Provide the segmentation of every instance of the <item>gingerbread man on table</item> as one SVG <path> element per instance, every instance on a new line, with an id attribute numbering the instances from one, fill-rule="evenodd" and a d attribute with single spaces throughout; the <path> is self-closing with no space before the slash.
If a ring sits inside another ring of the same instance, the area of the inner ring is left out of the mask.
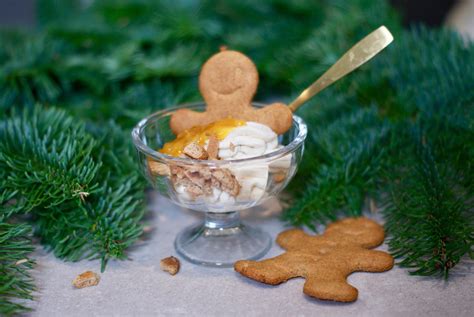
<path id="1" fill-rule="evenodd" d="M 256 92 L 258 84 L 258 73 L 255 65 L 246 55 L 235 51 L 225 49 L 210 58 L 203 66 L 199 78 L 199 89 L 206 103 L 206 112 L 196 112 L 189 109 L 181 109 L 172 114 L 170 125 L 171 129 L 175 135 L 194 126 L 206 125 L 221 119 L 230 118 L 256 122 L 267 125 L 277 134 L 281 134 L 287 131 L 292 125 L 292 112 L 287 106 L 281 103 L 275 103 L 262 108 L 254 108 L 251 103 Z"/>
<path id="2" fill-rule="evenodd" d="M 381 244 L 384 239 L 384 231 L 382 226 L 367 218 L 348 218 L 328 225 L 323 235 L 312 236 L 299 229 L 293 229 L 280 233 L 277 239 L 277 243 L 288 252 L 273 258 L 261 261 L 237 261 L 234 266 L 235 270 L 245 276 L 267 284 L 276 285 L 296 277 L 304 277 L 306 280 L 303 291 L 307 295 L 320 299 L 344 302 L 351 302 L 356 300 L 358 296 L 358 290 L 347 283 L 347 276 L 355 271 L 374 272 L 381 272 L 389 270 L 393 267 L 394 260 L 391 255 L 383 251 L 369 250 Z"/>

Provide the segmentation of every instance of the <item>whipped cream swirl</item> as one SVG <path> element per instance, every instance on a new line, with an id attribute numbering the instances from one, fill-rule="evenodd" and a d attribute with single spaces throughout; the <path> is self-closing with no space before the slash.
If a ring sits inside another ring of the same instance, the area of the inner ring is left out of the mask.
<path id="1" fill-rule="evenodd" d="M 273 152 L 283 147 L 278 142 L 278 135 L 270 128 L 265 125 L 254 122 L 247 122 L 246 125 L 235 128 L 228 134 L 226 138 L 219 143 L 219 157 L 224 160 L 251 158 Z M 263 162 L 257 163 L 248 163 L 248 166 L 238 166 L 229 168 L 241 185 L 241 190 L 236 200 L 257 200 L 264 196 L 269 176 L 269 171 L 284 170 L 288 170 L 291 164 L 291 155 L 287 155 L 279 159 L 275 160 L 270 163 Z"/>

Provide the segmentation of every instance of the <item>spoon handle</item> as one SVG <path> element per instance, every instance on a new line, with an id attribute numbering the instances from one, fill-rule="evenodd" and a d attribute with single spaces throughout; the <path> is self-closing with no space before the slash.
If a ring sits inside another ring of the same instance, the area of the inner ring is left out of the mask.
<path id="1" fill-rule="evenodd" d="M 317 80 L 297 97 L 289 106 L 290 110 L 293 112 L 297 110 L 300 106 L 312 97 L 336 81 L 356 69 L 376 55 L 393 41 L 393 36 L 385 26 L 381 26 L 361 40 L 357 43 L 349 50 Z"/>

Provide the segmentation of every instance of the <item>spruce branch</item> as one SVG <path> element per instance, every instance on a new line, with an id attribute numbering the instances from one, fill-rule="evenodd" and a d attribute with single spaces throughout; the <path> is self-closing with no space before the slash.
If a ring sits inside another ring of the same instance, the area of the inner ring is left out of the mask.
<path id="1" fill-rule="evenodd" d="M 31 227 L 26 224 L 11 224 L 4 222 L 0 222 L 0 314 L 7 316 L 26 312 L 30 310 L 26 305 L 27 301 L 33 299 L 32 294 L 34 290 L 33 281 L 29 272 L 33 267 L 35 263 L 29 256 L 34 249 L 30 238 L 31 234 Z"/>
<path id="2" fill-rule="evenodd" d="M 97 188 L 94 178 L 100 166 L 90 157 L 95 143 L 93 138 L 85 132 L 84 125 L 74 123 L 74 119 L 65 115 L 63 111 L 45 110 L 37 106 L 33 112 L 25 111 L 22 115 L 14 117 L 6 121 L 0 132 L 1 139 L 0 148 L 0 166 L 4 178 L 0 181 L 2 185 L 0 189 L 1 196 L 15 199 L 15 203 L 7 205 L 5 209 L 4 218 L 15 212 L 29 212 L 40 205 L 48 208 L 72 200 L 81 201 L 85 193 L 92 194 Z M 6 204 L 6 200 L 0 203 Z"/>
<path id="3" fill-rule="evenodd" d="M 325 155 L 331 158 L 328 162 L 322 163 L 311 176 L 305 192 L 284 214 L 284 218 L 297 226 L 306 225 L 314 230 L 318 223 L 325 223 L 338 217 L 340 213 L 353 216 L 360 215 L 366 195 L 375 192 L 378 174 L 380 174 L 385 153 L 385 144 L 389 138 L 389 126 L 382 121 L 378 120 L 375 109 L 360 109 L 346 115 L 327 126 L 320 129 L 313 138 L 317 144 L 316 148 L 325 150 Z"/>
<path id="4" fill-rule="evenodd" d="M 5 218 L 16 212 L 30 212 L 35 216 L 37 226 L 36 232 L 41 238 L 43 243 L 59 257 L 68 260 L 75 261 L 86 258 L 101 258 L 103 270 L 109 258 L 124 259 L 124 250 L 135 241 L 142 232 L 140 223 L 143 213 L 143 197 L 144 181 L 137 175 L 130 143 L 124 143 L 124 132 L 112 124 L 92 128 L 55 109 L 45 109 L 38 106 L 32 112 L 26 111 L 20 116 L 15 116 L 8 120 L 0 131 L 4 141 L 0 144 L 3 172 L 5 177 L 2 181 L 1 194 L 5 208 Z"/>
<path id="5" fill-rule="evenodd" d="M 399 178 L 391 184 L 390 196 L 387 205 L 384 210 L 386 221 L 386 227 L 390 236 L 389 242 L 390 250 L 394 256 L 400 260 L 399 265 L 410 269 L 410 274 L 421 275 L 442 275 L 447 278 L 450 270 L 466 255 L 474 256 L 474 219 L 472 215 L 473 203 L 473 193 L 459 186 L 458 181 L 463 175 L 441 160 L 433 151 L 432 144 L 423 141 L 423 137 L 419 137 L 415 142 L 413 160 L 406 160 L 399 168 Z"/>
<path id="6" fill-rule="evenodd" d="M 0 63 L 0 109 L 3 113 L 12 108 L 16 105 L 20 105 L 32 108 L 36 102 L 49 103 L 55 102 L 61 93 L 62 86 L 67 84 L 64 77 L 59 74 L 55 62 L 55 53 L 57 48 L 45 41 L 43 37 L 34 38 L 30 36 L 23 36 L 19 41 L 20 44 L 15 46 L 11 45 L 4 49 L 5 57 L 4 61 Z"/>

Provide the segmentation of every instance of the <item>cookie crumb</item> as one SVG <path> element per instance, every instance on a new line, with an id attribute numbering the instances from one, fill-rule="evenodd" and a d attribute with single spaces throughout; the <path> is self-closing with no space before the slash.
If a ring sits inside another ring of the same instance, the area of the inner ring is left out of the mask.
<path id="1" fill-rule="evenodd" d="M 219 143 L 219 142 L 217 138 L 214 134 L 211 134 L 209 137 L 207 149 L 207 152 L 210 160 L 216 160 L 218 159 Z"/>
<path id="2" fill-rule="evenodd" d="M 217 169 L 212 171 L 213 181 L 216 186 L 221 190 L 226 192 L 231 196 L 235 197 L 239 195 L 241 186 L 235 177 L 230 170 L 226 169 Z"/>
<path id="3" fill-rule="evenodd" d="M 170 169 L 168 165 L 160 162 L 155 161 L 149 158 L 147 158 L 148 167 L 151 174 L 155 176 L 169 176 L 170 174 Z"/>
<path id="4" fill-rule="evenodd" d="M 160 266 L 163 271 L 167 272 L 171 275 L 173 275 L 177 274 L 180 268 L 180 262 L 177 258 L 173 256 L 168 256 L 170 257 L 165 258 L 160 261 Z"/>
<path id="5" fill-rule="evenodd" d="M 96 286 L 99 282 L 101 277 L 97 274 L 91 271 L 87 271 L 77 276 L 73 281 L 73 286 L 77 288 L 83 288 L 92 286 Z"/>
<path id="6" fill-rule="evenodd" d="M 278 172 L 280 173 L 275 173 L 273 176 L 274 181 L 277 183 L 279 183 L 285 180 L 287 175 L 286 174 L 285 172 Z"/>
<path id="7" fill-rule="evenodd" d="M 203 160 L 204 160 L 208 158 L 208 154 L 204 149 L 204 148 L 195 142 L 193 142 L 185 146 L 183 152 L 188 156 L 194 159 Z"/>

